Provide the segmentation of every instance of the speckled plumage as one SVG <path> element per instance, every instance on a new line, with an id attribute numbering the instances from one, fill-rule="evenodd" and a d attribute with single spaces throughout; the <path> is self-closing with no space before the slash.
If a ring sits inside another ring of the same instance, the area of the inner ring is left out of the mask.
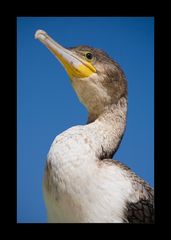
<path id="1" fill-rule="evenodd" d="M 149 186 L 147 182 L 146 182 L 135 174 L 131 169 L 121 163 L 121 162 L 108 159 L 106 164 L 115 164 L 119 166 L 123 171 L 126 171 L 126 173 L 130 180 L 133 188 L 134 194 L 138 196 L 137 197 L 138 201 L 132 202 L 128 200 L 126 204 L 125 205 L 125 213 L 124 218 L 125 222 L 130 223 L 154 223 L 154 193 L 153 189 Z"/>
<path id="2" fill-rule="evenodd" d="M 141 211 L 142 219 L 138 218 L 140 210 L 135 214 L 134 208 L 141 202 L 145 203 L 146 207 L 153 205 L 152 194 L 152 190 L 147 183 L 138 177 L 130 170 L 125 166 L 117 161 L 107 158 L 112 156 L 119 143 L 125 128 L 127 100 L 123 97 L 117 105 L 113 106 L 94 122 L 84 126 L 78 126 L 70 128 L 55 138 L 48 155 L 47 170 L 45 176 L 46 187 L 45 192 L 46 199 L 50 196 L 55 199 L 57 212 L 63 209 L 59 216 L 56 212 L 56 219 L 51 213 L 48 221 L 53 222 L 112 222 L 116 223 L 129 222 L 142 223 L 144 218 L 147 223 L 147 218 L 144 217 L 145 212 L 143 207 Z M 70 207 L 66 213 L 66 206 Z M 59 210 L 57 206 L 61 206 Z M 73 212 L 69 212 L 72 208 Z M 56 211 L 52 210 L 52 214 Z"/>
<path id="3" fill-rule="evenodd" d="M 34 36 L 44 43 L 62 62 L 63 53 L 65 58 L 63 62 L 67 69 L 73 86 L 80 101 L 84 104 L 88 111 L 88 120 L 87 125 L 81 125 L 70 128 L 59 135 L 55 138 L 49 151 L 45 171 L 43 186 L 44 195 L 48 214 L 48 222 L 86 223 L 154 223 L 154 207 L 153 190 L 150 186 L 127 167 L 112 158 L 118 148 L 124 133 L 126 124 L 127 106 L 127 82 L 123 72 L 117 63 L 101 50 L 85 46 L 80 46 L 66 50 L 49 37 L 45 31 L 38 30 Z M 93 57 L 85 62 L 86 52 L 90 52 Z M 81 65 L 86 73 L 78 69 Z M 75 66 L 75 69 L 72 76 L 72 70 Z M 68 66 L 72 64 L 72 69 Z"/>

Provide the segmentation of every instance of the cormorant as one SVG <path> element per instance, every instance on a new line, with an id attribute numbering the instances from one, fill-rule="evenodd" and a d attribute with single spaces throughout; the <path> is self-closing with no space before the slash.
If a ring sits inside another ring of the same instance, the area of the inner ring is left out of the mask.
<path id="1" fill-rule="evenodd" d="M 147 223 L 154 223 L 154 213 L 153 190 L 147 183 L 128 168 L 118 161 L 112 159 L 121 141 L 126 125 L 127 103 L 127 82 L 124 74 L 119 65 L 101 50 L 87 46 L 82 46 L 70 48 L 64 48 L 55 41 L 43 30 L 38 30 L 35 34 L 35 38 L 39 39 L 55 56 L 62 64 L 66 70 L 71 80 L 74 89 L 80 100 L 88 110 L 88 122 L 85 126 L 80 125 L 72 127 L 62 133 L 55 138 L 52 144 L 48 154 L 43 184 L 43 188 L 48 217 L 48 222 L 61 223 Z"/>

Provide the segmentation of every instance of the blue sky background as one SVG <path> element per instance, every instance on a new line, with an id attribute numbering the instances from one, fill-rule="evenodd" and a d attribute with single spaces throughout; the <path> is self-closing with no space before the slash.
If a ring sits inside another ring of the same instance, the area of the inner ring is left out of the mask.
<path id="1" fill-rule="evenodd" d="M 154 19 L 150 17 L 59 17 L 17 17 L 17 142 L 17 221 L 21 223 L 42 223 L 46 222 L 46 214 L 42 191 L 42 180 L 46 158 L 50 146 L 55 136 L 72 126 L 86 123 L 87 118 L 87 114 L 85 109 L 78 100 L 67 75 L 64 69 L 51 53 L 37 40 L 34 39 L 34 34 L 36 30 L 43 29 L 57 41 L 61 44 L 66 47 L 81 45 L 89 45 L 97 48 L 101 48 L 120 64 L 124 71 L 128 80 L 128 115 L 126 132 L 119 149 L 114 158 L 122 162 L 127 165 L 140 176 L 149 182 L 152 187 L 154 184 Z"/>

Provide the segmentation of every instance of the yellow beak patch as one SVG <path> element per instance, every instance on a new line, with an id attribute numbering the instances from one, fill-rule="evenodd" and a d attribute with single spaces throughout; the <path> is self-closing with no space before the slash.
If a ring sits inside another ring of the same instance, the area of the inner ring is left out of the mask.
<path id="1" fill-rule="evenodd" d="M 63 47 L 52 39 L 46 32 L 42 30 L 38 30 L 35 34 L 35 38 L 40 40 L 55 56 L 62 64 L 66 70 L 71 79 L 74 78 L 83 78 L 88 77 L 92 74 L 96 72 L 96 70 L 94 66 L 89 62 L 84 59 L 81 58 L 71 51 Z"/>

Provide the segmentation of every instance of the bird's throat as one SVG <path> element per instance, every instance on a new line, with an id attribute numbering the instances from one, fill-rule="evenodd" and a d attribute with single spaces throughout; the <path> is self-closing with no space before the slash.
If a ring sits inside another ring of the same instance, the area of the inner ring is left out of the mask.
<path id="1" fill-rule="evenodd" d="M 125 129 L 126 124 L 127 108 L 127 98 L 123 97 L 116 103 L 118 104 L 113 104 L 109 106 L 99 115 L 94 114 L 90 115 L 89 114 L 88 122 L 91 129 L 92 127 L 92 131 L 97 137 L 93 139 L 97 139 L 100 140 L 98 152 L 99 154 L 99 159 L 107 158 L 111 158 L 118 148 L 123 136 Z"/>

